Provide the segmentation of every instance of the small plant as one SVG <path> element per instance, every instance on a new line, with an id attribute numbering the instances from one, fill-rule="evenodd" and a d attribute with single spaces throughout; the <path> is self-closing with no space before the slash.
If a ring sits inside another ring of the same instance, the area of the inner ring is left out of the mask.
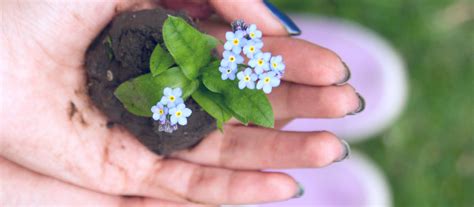
<path id="1" fill-rule="evenodd" d="M 252 123 L 264 127 L 274 127 L 274 117 L 271 105 L 265 94 L 271 92 L 272 88 L 279 85 L 285 67 L 280 56 L 272 57 L 270 53 L 262 53 L 263 42 L 261 41 L 262 33 L 253 25 L 248 26 L 242 21 L 237 21 L 232 24 L 233 31 L 226 34 L 227 41 L 224 45 L 225 50 L 221 61 L 215 59 L 212 54 L 219 41 L 213 37 L 200 32 L 190 25 L 183 18 L 168 16 L 162 28 L 164 47 L 159 44 L 154 48 L 150 58 L 150 73 L 139 76 L 124 82 L 116 89 L 114 93 L 128 111 L 136 116 L 150 117 L 159 123 L 159 131 L 170 133 L 177 129 L 178 125 L 185 126 L 188 118 L 193 112 L 184 105 L 186 99 L 191 98 L 216 120 L 218 128 L 222 130 L 223 124 L 231 118 L 234 117 L 244 124 Z M 245 58 L 240 55 L 245 54 L 249 65 L 244 65 Z"/>

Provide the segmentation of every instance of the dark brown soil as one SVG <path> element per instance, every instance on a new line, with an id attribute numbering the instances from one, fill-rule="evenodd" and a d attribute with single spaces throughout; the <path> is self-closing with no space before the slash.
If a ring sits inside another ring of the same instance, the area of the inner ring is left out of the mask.
<path id="1" fill-rule="evenodd" d="M 172 133 L 158 132 L 158 125 L 150 118 L 136 116 L 128 112 L 113 94 L 118 85 L 132 78 L 149 72 L 149 58 L 156 44 L 160 44 L 164 46 L 161 33 L 162 25 L 168 14 L 180 16 L 191 21 L 182 14 L 160 9 L 124 13 L 116 17 L 91 45 L 86 56 L 86 64 L 88 80 L 88 92 L 96 106 L 106 114 L 109 120 L 108 127 L 112 127 L 116 124 L 123 125 L 145 145 L 151 150 L 159 154 L 165 155 L 177 150 L 189 148 L 199 143 L 202 138 L 216 128 L 214 119 L 205 112 L 191 99 L 186 100 L 186 105 L 194 112 L 188 119 L 188 126 L 180 126 L 178 130 Z"/>

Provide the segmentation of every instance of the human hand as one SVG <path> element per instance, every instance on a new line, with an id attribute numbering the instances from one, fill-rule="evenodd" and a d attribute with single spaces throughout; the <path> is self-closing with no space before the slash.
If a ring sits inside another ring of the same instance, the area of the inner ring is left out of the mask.
<path id="1" fill-rule="evenodd" d="M 284 174 L 258 171 L 271 168 L 318 167 L 324 166 L 344 157 L 346 152 L 339 139 L 327 132 L 316 132 L 300 133 L 241 126 L 235 123 L 228 123 L 225 127 L 225 133 L 213 132 L 195 148 L 177 153 L 167 158 L 152 154 L 129 133 L 121 127 L 106 128 L 107 118 L 92 105 L 87 93 L 84 65 L 85 50 L 116 13 L 124 10 L 150 8 L 156 5 L 146 2 L 113 2 L 21 3 L 6 1 L 1 3 L 2 15 L 13 18 L 2 19 L 1 58 L 0 138 L 0 155 L 24 168 L 43 174 L 62 181 L 59 188 L 78 188 L 73 185 L 84 187 L 89 194 L 101 194 L 109 196 L 131 195 L 145 197 L 145 202 L 157 200 L 184 203 L 256 203 L 287 199 L 297 194 L 298 186 L 292 178 Z M 348 85 L 333 86 L 347 78 L 347 72 L 343 64 L 334 53 L 307 42 L 282 36 L 264 38 L 269 52 L 284 55 L 287 67 L 285 82 L 270 95 L 277 122 L 281 124 L 296 117 L 340 117 L 357 110 L 360 103 L 354 89 Z M 222 38 L 223 27 L 217 23 L 205 22 L 201 26 L 210 33 Z M 262 28 L 264 34 L 283 35 L 284 27 Z M 51 194 L 52 198 L 61 194 Z"/>

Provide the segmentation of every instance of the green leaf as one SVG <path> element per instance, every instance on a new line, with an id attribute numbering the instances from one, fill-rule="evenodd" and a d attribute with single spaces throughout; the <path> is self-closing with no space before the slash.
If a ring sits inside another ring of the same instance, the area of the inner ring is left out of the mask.
<path id="1" fill-rule="evenodd" d="M 207 34 L 203 34 L 207 41 L 208 47 L 213 48 L 214 48 L 219 44 L 219 40 L 216 38 L 212 36 Z"/>
<path id="2" fill-rule="evenodd" d="M 196 91 L 199 86 L 199 81 L 197 80 L 190 80 L 186 78 L 182 71 L 179 67 L 174 67 L 165 71 L 165 72 L 158 76 L 154 78 L 155 83 L 156 85 L 155 87 L 161 91 L 159 92 L 163 92 L 164 88 L 168 87 L 173 88 L 181 88 L 183 93 L 182 97 L 185 101 L 190 95 Z"/>
<path id="3" fill-rule="evenodd" d="M 158 43 L 152 53 L 150 59 L 150 70 L 154 77 L 162 73 L 167 69 L 173 65 L 174 63 L 173 57 L 169 54 L 163 49 L 161 47 Z"/>
<path id="4" fill-rule="evenodd" d="M 192 81 L 186 78 L 182 72 L 178 67 L 174 67 L 167 70 L 161 74 L 155 77 L 150 73 L 138 77 L 127 81 L 123 83 L 115 90 L 114 94 L 121 102 L 128 111 L 138 116 L 152 117 L 151 107 L 159 101 L 163 95 L 163 91 L 165 87 L 177 88 L 181 88 L 183 92 L 182 98 L 185 100 L 199 88 L 199 80 L 194 80 Z"/>
<path id="5" fill-rule="evenodd" d="M 222 130 L 222 125 L 232 117 L 230 110 L 225 106 L 224 98 L 221 94 L 213 93 L 203 86 L 202 86 L 192 94 L 192 98 L 209 114 L 217 120 L 218 128 Z"/>
<path id="6" fill-rule="evenodd" d="M 151 107 L 157 103 L 161 98 L 163 92 L 156 89 L 156 84 L 150 72 L 149 73 L 130 80 L 123 83 L 115 90 L 114 94 L 122 103 L 127 110 L 133 114 L 139 116 L 150 117 L 152 116 Z"/>
<path id="7" fill-rule="evenodd" d="M 215 46 L 215 42 L 209 38 L 209 36 L 202 33 L 197 30 L 180 17 L 168 16 L 163 26 L 163 36 L 165 44 L 168 50 L 173 57 L 175 61 L 181 68 L 188 79 L 194 79 L 198 77 L 200 69 L 205 66 L 210 62 L 211 54 L 212 50 Z"/>
<path id="8" fill-rule="evenodd" d="M 226 105 L 232 112 L 234 116 L 245 124 L 249 122 L 265 127 L 274 127 L 274 117 L 271 105 L 263 91 L 246 89 L 242 90 L 238 89 L 238 80 L 231 81 L 229 80 L 222 80 L 218 70 L 219 62 L 217 61 L 212 63 L 207 67 L 204 68 L 203 77 L 203 83 L 210 91 L 224 95 L 224 101 Z"/>

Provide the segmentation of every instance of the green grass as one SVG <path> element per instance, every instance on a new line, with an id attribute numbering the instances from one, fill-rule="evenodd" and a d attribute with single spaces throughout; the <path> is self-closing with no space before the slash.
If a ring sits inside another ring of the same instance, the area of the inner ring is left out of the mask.
<path id="1" fill-rule="evenodd" d="M 352 147 L 365 151 L 383 169 L 389 180 L 394 194 L 395 206 L 474 206 L 474 19 L 474 2 L 467 0 L 462 1 L 434 0 L 306 0 L 274 0 L 275 5 L 286 11 L 341 17 L 357 22 L 376 31 L 390 41 L 401 54 L 407 63 L 410 83 L 410 93 L 409 102 L 403 115 L 392 127 L 376 137 Z M 468 18 L 463 17 L 462 9 L 466 9 Z M 455 8 L 457 3 L 458 9 L 448 9 Z"/>

